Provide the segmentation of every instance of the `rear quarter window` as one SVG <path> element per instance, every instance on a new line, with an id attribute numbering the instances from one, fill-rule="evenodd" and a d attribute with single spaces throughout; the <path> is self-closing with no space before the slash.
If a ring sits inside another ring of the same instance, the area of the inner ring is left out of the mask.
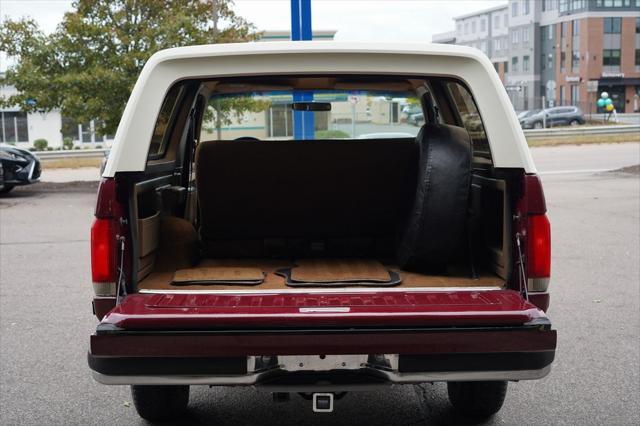
<path id="1" fill-rule="evenodd" d="M 166 151 L 172 127 L 185 91 L 185 86 L 181 84 L 172 87 L 168 92 L 163 102 L 155 124 L 152 136 L 148 155 L 148 159 L 152 160 L 163 157 Z"/>
<path id="2" fill-rule="evenodd" d="M 474 100 L 468 89 L 460 83 L 451 81 L 446 83 L 446 89 L 453 105 L 452 106 L 459 118 L 460 123 L 467 131 L 471 137 L 474 159 L 478 160 L 483 159 L 491 162 L 491 153 L 490 148 L 483 123 L 481 117 Z"/>

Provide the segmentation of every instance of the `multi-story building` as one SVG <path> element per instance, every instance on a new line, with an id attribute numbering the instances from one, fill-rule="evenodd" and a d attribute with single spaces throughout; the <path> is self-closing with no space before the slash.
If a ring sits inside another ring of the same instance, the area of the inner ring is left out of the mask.
<path id="1" fill-rule="evenodd" d="M 449 38 L 455 43 L 479 48 L 490 58 L 504 83 L 514 106 L 518 111 L 556 105 L 578 105 L 586 112 L 596 112 L 595 101 L 601 92 L 608 91 L 618 112 L 640 112 L 640 0 L 510 0 L 505 5 L 454 18 L 456 30 Z M 479 23 L 490 19 L 492 25 L 482 31 Z M 443 37 L 437 34 L 432 40 L 439 43 Z"/>

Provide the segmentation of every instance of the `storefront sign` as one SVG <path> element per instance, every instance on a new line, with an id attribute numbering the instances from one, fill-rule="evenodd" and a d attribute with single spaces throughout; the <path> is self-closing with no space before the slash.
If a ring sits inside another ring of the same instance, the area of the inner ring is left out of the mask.
<path id="1" fill-rule="evenodd" d="M 602 72 L 602 78 L 624 78 L 624 75 L 626 74 L 619 72 Z"/>
<path id="2" fill-rule="evenodd" d="M 580 82 L 581 80 L 582 79 L 578 76 L 566 76 L 566 82 Z"/>

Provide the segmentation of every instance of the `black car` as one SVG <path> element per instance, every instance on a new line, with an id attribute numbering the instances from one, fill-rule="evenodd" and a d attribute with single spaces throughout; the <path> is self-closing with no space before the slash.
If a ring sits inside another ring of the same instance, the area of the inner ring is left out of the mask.
<path id="1" fill-rule="evenodd" d="M 0 194 L 6 193 L 12 190 L 15 186 L 31 184 L 38 181 L 41 173 L 41 167 L 39 159 L 33 154 L 27 150 L 6 144 L 0 144 Z"/>

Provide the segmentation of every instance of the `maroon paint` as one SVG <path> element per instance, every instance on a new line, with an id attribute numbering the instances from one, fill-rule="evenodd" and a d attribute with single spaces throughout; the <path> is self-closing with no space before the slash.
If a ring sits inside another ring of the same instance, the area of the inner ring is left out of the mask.
<path id="1" fill-rule="evenodd" d="M 542 310 L 546 312 L 548 310 L 550 302 L 550 297 L 549 293 L 529 293 L 528 296 L 530 302 Z"/>
<path id="2" fill-rule="evenodd" d="M 116 297 L 100 297 L 93 299 L 93 310 L 96 317 L 100 320 L 111 310 L 116 306 Z"/>
<path id="3" fill-rule="evenodd" d="M 409 354 L 472 353 L 525 352 L 551 351 L 556 349 L 556 330 L 547 330 L 531 329 L 520 331 L 470 331 L 460 330 L 413 332 L 389 332 L 381 331 L 373 333 L 355 332 L 338 334 L 329 332 L 300 334 L 246 334 L 230 335 L 226 334 L 214 335 L 95 335 L 91 336 L 91 354 L 98 356 L 129 357 L 197 357 L 221 356 L 274 355 L 338 354 L 396 353 Z"/>
<path id="4" fill-rule="evenodd" d="M 457 326 L 521 325 L 546 316 L 543 312 L 520 296 L 517 292 L 509 290 L 479 291 L 337 293 L 327 289 L 327 293 L 247 294 L 134 294 L 126 297 L 122 303 L 105 316 L 102 322 L 126 329 L 194 329 L 226 327 L 283 327 L 356 326 Z M 326 308 L 347 307 L 349 312 L 301 312 L 300 308 Z"/>

